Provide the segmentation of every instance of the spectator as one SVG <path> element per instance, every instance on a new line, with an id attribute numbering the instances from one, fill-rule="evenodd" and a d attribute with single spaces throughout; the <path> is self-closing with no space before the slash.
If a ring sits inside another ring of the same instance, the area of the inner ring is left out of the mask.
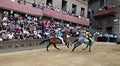
<path id="1" fill-rule="evenodd" d="M 44 5 L 44 3 L 40 3 L 42 2 L 38 3 L 37 7 L 41 9 L 43 9 Z"/>
<path id="2" fill-rule="evenodd" d="M 3 41 L 7 41 L 8 40 L 8 36 L 7 32 L 3 32 L 2 36 L 3 40 Z"/>
<path id="3" fill-rule="evenodd" d="M 18 3 L 21 4 L 22 0 L 18 0 Z"/>
<path id="4" fill-rule="evenodd" d="M 3 41 L 3 39 L 1 35 L 0 36 L 0 41 Z"/>
<path id="5" fill-rule="evenodd" d="M 10 32 L 8 32 L 8 39 L 11 40 L 14 38 L 14 33 Z"/>
<path id="6" fill-rule="evenodd" d="M 37 7 L 37 4 L 34 0 L 34 3 L 32 5 L 33 7 Z"/>

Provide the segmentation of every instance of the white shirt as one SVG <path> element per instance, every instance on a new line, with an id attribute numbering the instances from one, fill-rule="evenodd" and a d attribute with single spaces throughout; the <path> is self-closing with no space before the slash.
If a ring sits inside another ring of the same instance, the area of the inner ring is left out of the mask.
<path id="1" fill-rule="evenodd" d="M 13 2 L 15 2 L 15 0 L 10 0 Z"/>
<path id="2" fill-rule="evenodd" d="M 8 38 L 11 39 L 13 39 L 14 36 L 13 33 L 12 34 L 8 34 Z"/>

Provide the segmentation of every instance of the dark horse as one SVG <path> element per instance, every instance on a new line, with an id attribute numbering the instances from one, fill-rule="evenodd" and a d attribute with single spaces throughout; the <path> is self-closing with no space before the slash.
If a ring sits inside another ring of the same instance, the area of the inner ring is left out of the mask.
<path id="1" fill-rule="evenodd" d="M 62 42 L 59 38 L 55 37 L 54 38 L 50 38 L 43 40 L 40 44 L 40 45 L 47 41 L 48 41 L 47 49 L 45 50 L 50 51 L 48 49 L 50 45 L 53 45 L 56 49 L 60 50 L 61 49 L 57 48 L 56 44 L 62 44 Z M 63 33 L 63 39 L 65 43 L 65 44 L 69 49 L 69 43 L 67 41 L 66 35 L 67 34 Z"/>

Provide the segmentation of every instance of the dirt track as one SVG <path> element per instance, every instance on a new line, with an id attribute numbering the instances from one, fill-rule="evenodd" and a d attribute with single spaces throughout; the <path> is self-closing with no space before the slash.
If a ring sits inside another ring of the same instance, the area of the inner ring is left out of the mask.
<path id="1" fill-rule="evenodd" d="M 116 45 L 115 43 L 95 43 L 92 48 L 92 52 L 88 52 L 88 50 L 83 50 L 81 49 L 85 47 L 85 45 L 80 46 L 72 53 L 70 52 L 72 48 L 69 48 L 69 49 L 64 46 L 58 46 L 61 50 L 59 51 L 52 47 L 49 48 L 50 52 L 48 52 L 47 53 L 46 48 L 41 49 L 37 49 L 24 51 L 19 51 L 15 52 L 5 53 L 0 54 L 0 66 L 120 66 L 120 45 Z"/>

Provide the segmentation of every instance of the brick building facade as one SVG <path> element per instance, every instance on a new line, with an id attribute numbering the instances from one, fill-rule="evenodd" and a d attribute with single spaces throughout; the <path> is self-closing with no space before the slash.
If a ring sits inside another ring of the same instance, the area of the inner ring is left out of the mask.
<path id="1" fill-rule="evenodd" d="M 92 28 L 101 32 L 104 33 L 112 34 L 116 34 L 120 33 L 120 26 L 119 28 L 120 24 L 120 19 L 119 21 L 120 17 L 120 1 L 118 0 L 90 0 L 89 3 L 89 15 L 88 15 L 91 21 L 91 26 Z"/>

